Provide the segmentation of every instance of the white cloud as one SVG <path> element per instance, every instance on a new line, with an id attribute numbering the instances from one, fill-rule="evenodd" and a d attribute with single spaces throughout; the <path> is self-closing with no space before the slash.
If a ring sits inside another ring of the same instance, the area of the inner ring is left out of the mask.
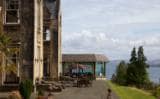
<path id="1" fill-rule="evenodd" d="M 71 33 L 72 35 L 73 36 L 69 35 L 65 37 L 67 39 L 63 39 L 63 52 L 68 53 L 66 52 L 73 53 L 104 53 L 107 55 L 111 56 L 111 59 L 116 59 L 117 57 L 125 59 L 125 58 L 129 57 L 130 53 L 130 52 L 135 45 L 137 47 L 142 45 L 147 49 L 145 50 L 152 49 L 157 52 L 157 49 L 160 49 L 160 37 L 155 36 L 151 37 L 150 38 L 150 34 L 148 37 L 137 39 L 135 39 L 113 38 L 112 35 L 113 34 L 107 35 L 107 33 L 98 33 L 92 32 L 88 30 L 87 31 L 83 31 L 79 33 Z M 151 57 L 151 55 L 147 55 L 147 56 Z M 120 55 L 120 56 L 117 55 L 121 54 Z M 147 52 L 146 54 L 148 54 Z"/>
<path id="2" fill-rule="evenodd" d="M 69 0 L 71 1 L 66 0 L 62 0 L 63 22 L 63 28 L 62 26 L 63 32 L 63 52 L 68 52 L 72 53 L 81 52 L 81 53 L 85 52 L 94 53 L 105 53 L 111 59 L 125 59 L 129 57 L 133 46 L 139 47 L 137 46 L 143 45 L 145 49 L 147 56 L 152 59 L 160 58 L 158 55 L 160 54 L 160 12 L 159 14 L 160 8 L 160 0 Z"/>
<path id="3" fill-rule="evenodd" d="M 138 46 L 136 45 L 140 46 L 141 45 L 151 47 L 160 47 L 160 37 L 155 36 L 153 37 L 147 37 L 139 39 L 138 40 L 130 41 L 130 45 L 134 46 Z"/>

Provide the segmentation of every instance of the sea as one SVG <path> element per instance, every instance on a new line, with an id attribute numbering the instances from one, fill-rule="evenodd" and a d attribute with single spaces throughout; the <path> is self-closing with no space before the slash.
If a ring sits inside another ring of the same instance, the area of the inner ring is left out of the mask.
<path id="1" fill-rule="evenodd" d="M 149 69 L 148 67 L 147 69 L 149 76 L 150 80 L 155 83 L 158 84 L 160 84 L 160 67 L 152 66 L 150 65 Z M 112 76 L 115 72 L 116 68 L 120 61 L 111 61 L 107 63 L 106 66 L 106 75 L 107 79 L 109 79 L 110 80 Z"/>

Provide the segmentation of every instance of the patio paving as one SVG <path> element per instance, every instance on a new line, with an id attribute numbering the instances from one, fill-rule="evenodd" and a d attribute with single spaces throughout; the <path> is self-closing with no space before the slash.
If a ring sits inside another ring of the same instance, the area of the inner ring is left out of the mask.
<path id="1" fill-rule="evenodd" d="M 102 80 L 98 80 L 93 82 L 93 86 L 92 87 L 78 88 L 74 87 L 70 88 L 67 88 L 60 93 L 54 93 L 54 99 L 107 99 L 107 90 L 109 87 L 107 85 L 106 81 Z M 112 98 L 110 99 L 119 99 L 117 95 L 113 92 L 111 94 Z"/>
<path id="2" fill-rule="evenodd" d="M 9 94 L 9 92 L 0 92 L 0 99 L 7 99 L 7 98 Z"/>
<path id="3" fill-rule="evenodd" d="M 107 90 L 109 87 L 106 82 L 107 81 L 101 80 L 95 80 L 97 81 L 93 81 L 93 86 L 91 87 L 81 87 L 83 88 L 71 87 L 67 88 L 61 92 L 57 93 L 51 93 L 53 94 L 53 98 L 49 98 L 52 99 L 107 99 Z M 0 99 L 5 99 L 7 98 L 3 98 L 6 97 L 8 96 L 8 93 L 0 93 Z M 112 98 L 110 99 L 119 99 L 117 95 L 113 92 L 111 94 Z M 30 97 L 32 98 L 30 99 L 33 99 L 34 95 Z"/>

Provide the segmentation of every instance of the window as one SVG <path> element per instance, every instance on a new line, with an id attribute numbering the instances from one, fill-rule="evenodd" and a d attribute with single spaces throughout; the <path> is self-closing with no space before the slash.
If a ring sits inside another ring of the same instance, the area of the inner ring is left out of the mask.
<path id="1" fill-rule="evenodd" d="M 20 19 L 18 18 L 20 18 L 19 15 L 19 4 L 20 4 L 19 0 L 4 0 L 6 1 L 5 4 L 5 24 L 19 24 L 20 23 Z"/>
<path id="2" fill-rule="evenodd" d="M 44 41 L 50 41 L 50 30 L 48 29 L 46 29 L 44 33 Z"/>

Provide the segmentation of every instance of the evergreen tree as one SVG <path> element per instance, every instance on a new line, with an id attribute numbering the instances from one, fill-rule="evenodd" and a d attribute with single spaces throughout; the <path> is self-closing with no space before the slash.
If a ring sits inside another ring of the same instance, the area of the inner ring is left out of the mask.
<path id="1" fill-rule="evenodd" d="M 140 46 L 138 50 L 138 61 L 145 63 L 147 60 L 145 56 L 144 57 L 144 53 L 143 46 Z"/>
<path id="2" fill-rule="evenodd" d="M 137 59 L 136 48 L 134 47 L 131 53 L 131 56 L 130 63 L 136 63 Z"/>
<path id="3" fill-rule="evenodd" d="M 126 81 L 128 85 L 137 85 L 138 73 L 136 66 L 136 64 L 133 64 L 129 63 L 128 66 L 127 71 L 126 75 L 127 73 L 126 77 L 127 81 Z"/>
<path id="4" fill-rule="evenodd" d="M 126 72 L 127 66 L 125 62 L 126 61 L 121 61 L 117 67 L 116 72 L 116 80 L 115 78 L 116 83 L 120 84 L 121 85 L 125 85 L 126 83 Z"/>
<path id="5" fill-rule="evenodd" d="M 146 68 L 148 66 L 147 62 L 146 64 L 147 59 L 144 54 L 143 46 L 140 46 L 138 50 L 138 57 L 137 64 L 139 73 L 138 71 L 139 75 L 140 78 L 139 81 L 140 84 L 144 84 L 149 82 L 149 79 L 148 74 Z"/>
<path id="6" fill-rule="evenodd" d="M 134 47 L 131 53 L 130 63 L 128 64 L 127 73 L 126 72 L 127 75 L 126 76 L 127 84 L 135 84 L 136 82 L 137 76 L 138 76 L 136 72 L 137 72 L 136 69 L 137 56 L 136 52 L 136 48 Z"/>
<path id="7" fill-rule="evenodd" d="M 137 57 L 136 54 L 136 50 L 134 47 L 131 54 L 131 57 L 130 62 L 127 69 L 127 76 L 126 74 L 127 82 L 128 84 L 137 85 L 137 86 L 142 85 L 149 82 L 148 74 L 146 68 L 148 65 L 146 64 L 146 60 L 147 60 L 144 54 L 143 46 L 140 46 L 137 53 Z"/>

